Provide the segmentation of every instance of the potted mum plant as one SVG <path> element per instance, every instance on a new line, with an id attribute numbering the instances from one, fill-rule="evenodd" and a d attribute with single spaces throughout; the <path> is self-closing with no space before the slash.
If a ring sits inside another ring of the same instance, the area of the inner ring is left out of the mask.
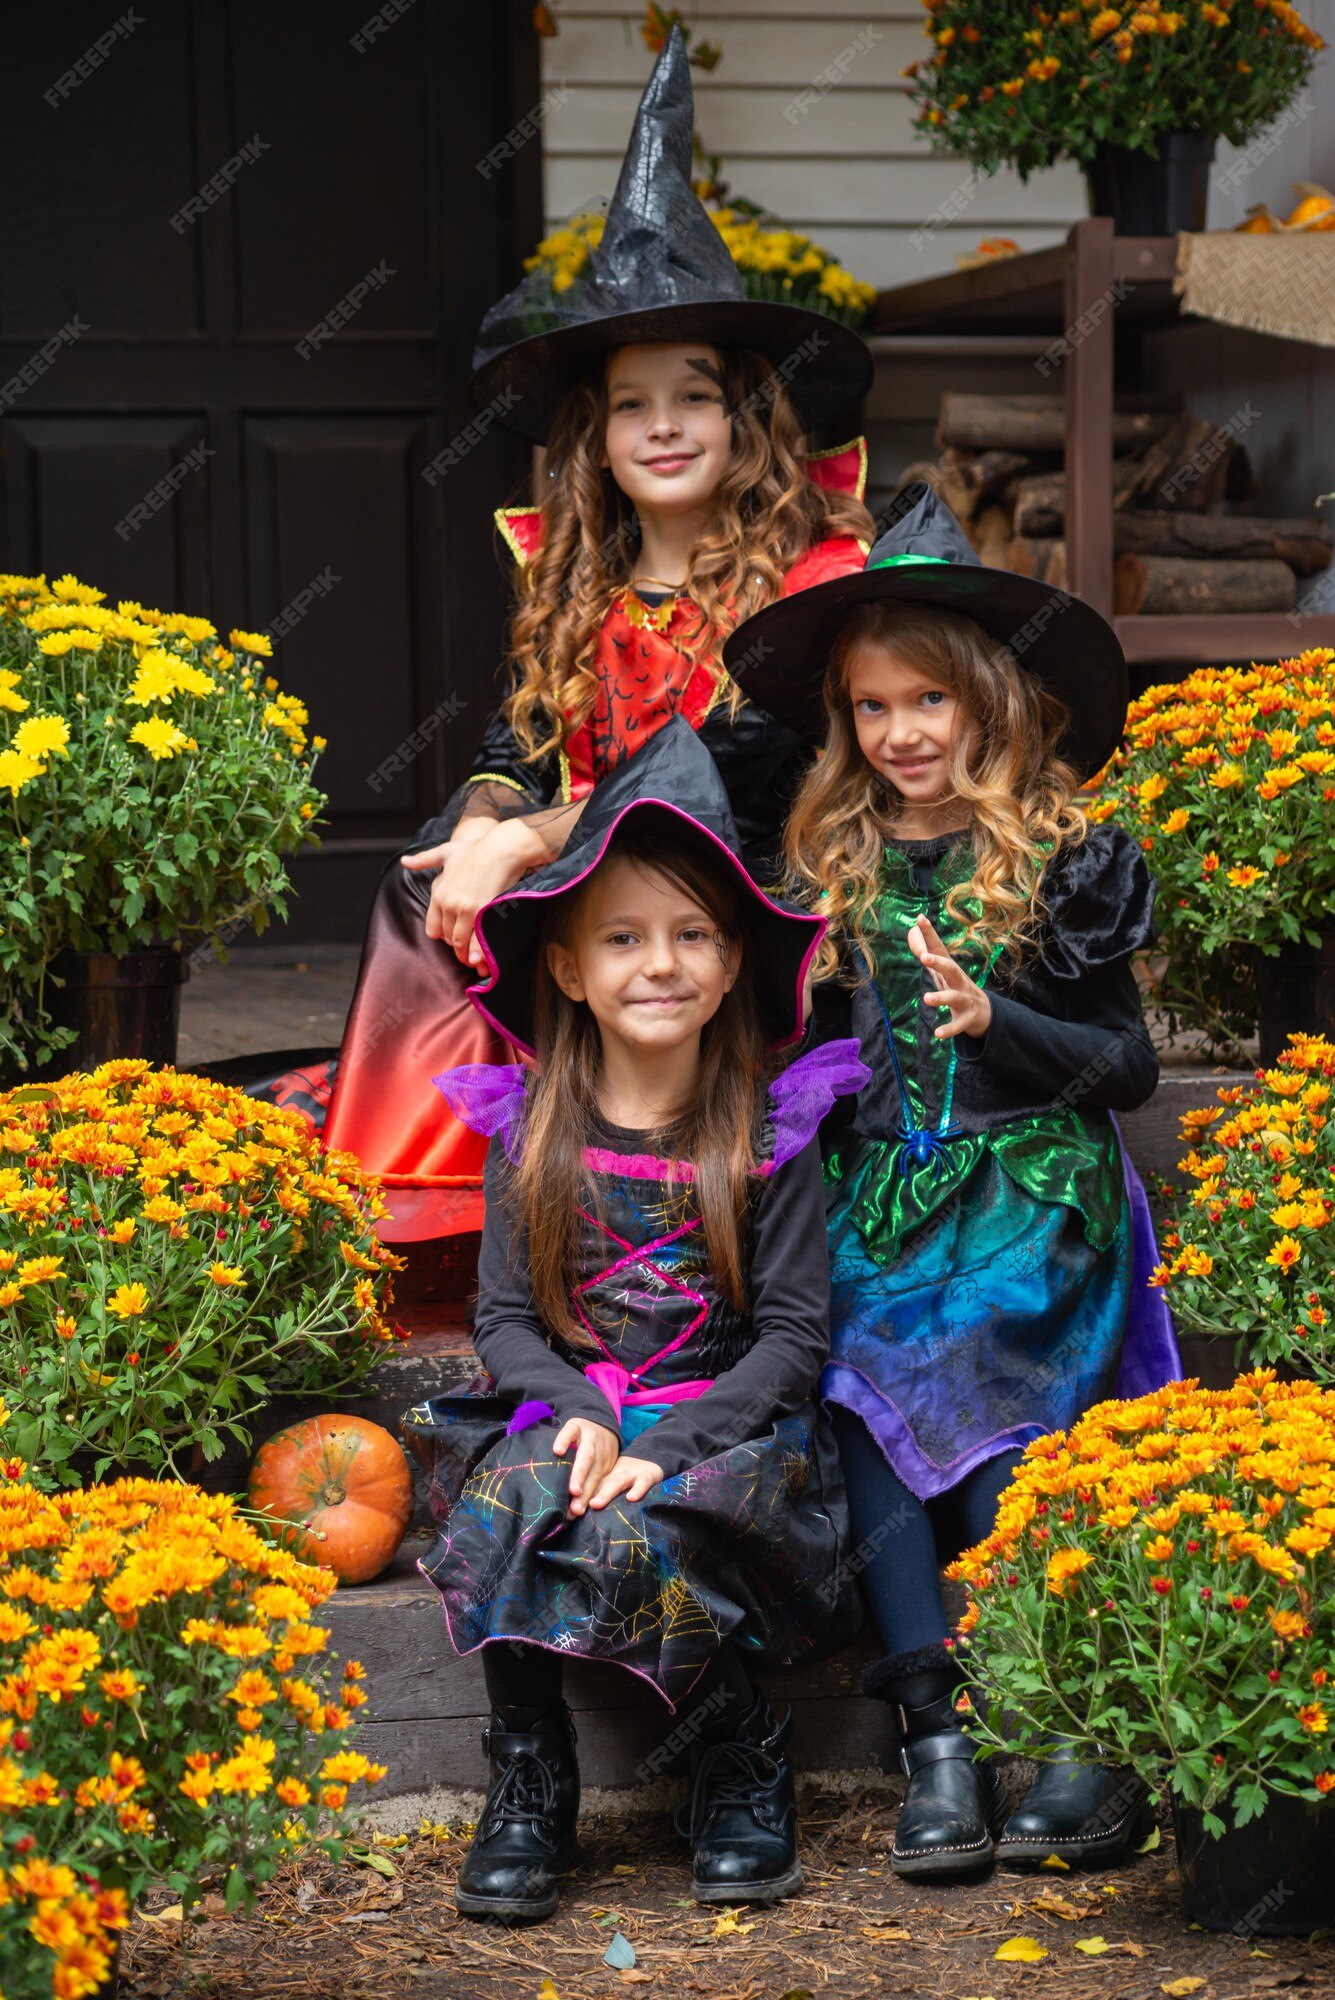
<path id="1" fill-rule="evenodd" d="M 38 2000 L 94 1993 L 110 1974 L 116 1937 L 149 1884 L 165 1885 L 188 1910 L 217 1882 L 228 1910 L 246 1907 L 283 1862 L 311 1847 L 338 1858 L 351 1791 L 385 1775 L 353 1746 L 356 1711 L 366 1700 L 359 1663 L 338 1667 L 326 1654 L 329 1635 L 311 1616 L 334 1587 L 334 1577 L 271 1545 L 225 1500 L 179 1484 L 131 1480 L 77 1494 L 50 1495 L 16 1458 L 0 1461 L 0 1550 L 8 1580 L 0 1611 L 0 1884 L 0 1956 L 7 1993 Z"/>
<path id="2" fill-rule="evenodd" d="M 1140 841 L 1160 885 L 1156 913 L 1169 964 L 1155 995 L 1231 1048 L 1247 1024 L 1236 954 L 1246 951 L 1253 977 L 1262 1063 L 1273 1064 L 1289 1032 L 1335 1033 L 1335 655 L 1322 647 L 1272 666 L 1197 669 L 1182 682 L 1150 687 L 1128 710 L 1127 742 L 1096 780 L 1091 820 L 1115 820 Z"/>
<path id="3" fill-rule="evenodd" d="M 1022 178 L 1065 157 L 1086 167 L 1093 214 L 1112 214 L 1125 234 L 1156 234 L 1204 228 L 1209 167 L 1218 137 L 1241 146 L 1279 115 L 1306 83 L 1323 40 L 1285 0 L 1233 6 L 1205 0 L 1038 9 L 1020 0 L 924 0 L 933 54 L 909 66 L 920 124 L 936 149 L 964 156 L 985 173 L 1012 166 Z"/>
<path id="4" fill-rule="evenodd" d="M 1001 1501 L 995 1532 L 951 1567 L 969 1594 L 958 1643 L 972 1680 L 977 1733 L 985 1745 L 1041 1756 L 1054 1736 L 1133 1768 L 1171 1793 L 1184 1898 L 1188 1917 L 1209 1926 L 1291 1935 L 1327 1923 L 1335 1853 L 1335 1758 L 1330 1733 L 1335 1646 L 1335 1394 L 1308 1382 L 1281 1383 L 1262 1369 L 1217 1392 L 1184 1381 L 1131 1402 L 1097 1404 L 1072 1430 L 1033 1441 Z"/>
<path id="5" fill-rule="evenodd" d="M 165 613 L 128 601 L 108 608 L 101 591 L 76 580 L 0 575 L 0 803 L 8 824 L 0 852 L 0 1076 L 12 1080 L 35 1065 L 86 1066 L 119 1054 L 174 1062 L 184 950 L 202 938 L 266 926 L 271 913 L 285 914 L 288 880 L 282 855 L 313 839 L 312 822 L 325 800 L 310 781 L 320 737 L 307 744 L 305 707 L 268 676 L 269 636 L 235 630 L 224 644 L 208 620 Z"/>
<path id="6" fill-rule="evenodd" d="M 10 1403 L 12 1448 L 63 1481 L 128 1465 L 191 1474 L 221 1457 L 227 1440 L 248 1448 L 252 1415 L 274 1392 L 330 1392 L 365 1380 L 394 1338 L 386 1318 L 396 1257 L 374 1235 L 374 1220 L 385 1213 L 376 1182 L 347 1154 L 322 1155 L 304 1120 L 221 1084 L 129 1060 L 0 1096 L 0 1386 Z"/>
<path id="7" fill-rule="evenodd" d="M 1190 1148 L 1180 1169 L 1194 1185 L 1184 1197 L 1163 1246 L 1168 1253 L 1149 1280 L 1166 1289 L 1175 1320 L 1186 1333 L 1235 1336 L 1237 1363 L 1272 1363 L 1335 1388 L 1335 1334 L 1327 1305 L 1335 1296 L 1335 1129 L 1330 1113 L 1335 1071 L 1335 1044 L 1320 1038 L 1294 1036 L 1274 1068 L 1257 1072 L 1257 1088 L 1230 1087 L 1219 1090 L 1216 1103 L 1187 1112 L 1182 1119 L 1182 1134 Z"/>

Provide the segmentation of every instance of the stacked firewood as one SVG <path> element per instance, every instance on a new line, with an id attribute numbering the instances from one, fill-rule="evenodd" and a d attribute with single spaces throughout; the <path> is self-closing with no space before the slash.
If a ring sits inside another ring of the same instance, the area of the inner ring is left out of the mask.
<path id="1" fill-rule="evenodd" d="M 1235 429 L 1193 417 L 1175 398 L 1145 394 L 1117 397 L 1113 418 L 1114 611 L 1117 615 L 1290 612 L 1298 596 L 1297 579 L 1323 570 L 1332 559 L 1332 530 L 1317 519 L 1273 519 L 1259 514 L 1250 461 Z M 981 561 L 1061 586 L 1066 582 L 1066 477 L 1062 468 L 1066 418 L 1059 395 L 993 396 L 947 392 L 941 398 L 938 432 L 939 461 L 910 464 L 895 489 L 926 478 L 950 505 L 968 534 Z"/>

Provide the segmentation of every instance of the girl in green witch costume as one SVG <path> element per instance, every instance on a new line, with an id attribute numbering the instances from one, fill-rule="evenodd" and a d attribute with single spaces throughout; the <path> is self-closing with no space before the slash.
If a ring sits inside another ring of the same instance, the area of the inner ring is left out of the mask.
<path id="1" fill-rule="evenodd" d="M 993 1767 L 975 1762 L 956 1697 L 961 1676 L 940 1591 L 939 1566 L 991 1531 L 998 1499 L 1028 1441 L 1071 1423 L 1096 1400 L 1153 1389 L 1180 1373 L 1167 1309 L 1146 1282 L 1156 1254 L 1143 1189 L 1124 1157 L 1111 1113 L 1147 1100 L 1158 1076 L 1130 960 L 1152 937 L 1153 882 L 1138 845 L 1115 828 L 1088 827 L 1074 794 L 1111 754 L 1125 724 L 1126 666 L 1112 629 L 1085 604 L 1030 579 L 980 566 L 952 514 L 925 485 L 915 486 L 861 571 L 759 612 L 736 632 L 723 657 L 753 703 L 827 747 L 799 792 L 786 835 L 790 868 L 830 922 L 816 1013 L 824 1034 L 855 1034 L 874 1078 L 849 1115 L 824 1128 L 832 1286 L 831 1359 L 821 1386 L 839 1438 L 864 1586 L 886 1650 L 864 1685 L 897 1706 L 909 1789 L 891 1855 L 897 1873 L 925 1877 L 977 1872 L 999 1857 L 1014 1866 L 1115 1859 L 1146 1814 L 1146 1788 L 1132 1773 L 1079 1765 L 1057 1745 L 1026 1800 L 1004 1823 Z"/>

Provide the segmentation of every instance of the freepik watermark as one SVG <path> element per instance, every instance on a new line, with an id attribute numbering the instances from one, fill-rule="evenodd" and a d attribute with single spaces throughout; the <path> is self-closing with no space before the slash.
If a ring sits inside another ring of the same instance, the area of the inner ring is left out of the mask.
<path id="1" fill-rule="evenodd" d="M 1304 93 L 1293 101 L 1270 126 L 1256 136 L 1243 151 L 1216 172 L 1211 179 L 1211 190 L 1223 194 L 1232 193 L 1252 172 L 1278 149 L 1287 134 L 1306 121 L 1316 107 L 1314 97 L 1309 93 Z"/>
<path id="2" fill-rule="evenodd" d="M 377 795 L 392 778 L 404 772 L 429 745 L 441 728 L 454 720 L 469 707 L 467 700 L 457 695 L 449 695 L 396 748 L 366 779 L 368 785 Z"/>
<path id="3" fill-rule="evenodd" d="M 1079 346 L 1096 331 L 1103 321 L 1135 288 L 1131 281 L 1120 277 L 1047 347 L 1034 363 L 1036 371 L 1045 378 L 1074 353 Z"/>
<path id="4" fill-rule="evenodd" d="M 734 1697 L 730 1689 L 722 1688 L 713 1691 L 691 1711 L 635 1769 L 635 1778 L 642 1785 L 662 1775 L 694 1742 L 712 1719 L 733 1702 Z"/>
<path id="5" fill-rule="evenodd" d="M 264 629 L 275 639 L 285 637 L 305 616 L 315 603 L 326 597 L 341 580 L 328 565 L 288 603 Z"/>
<path id="6" fill-rule="evenodd" d="M 515 388 L 505 388 L 424 467 L 421 476 L 428 485 L 435 487 L 448 471 L 460 464 L 488 433 L 491 427 L 522 400 Z"/>
<path id="7" fill-rule="evenodd" d="M 811 82 L 783 107 L 783 116 L 791 125 L 796 125 L 841 82 L 871 48 L 884 39 L 883 31 L 870 22 L 813 77 Z"/>
<path id="8" fill-rule="evenodd" d="M 1158 486 L 1157 492 L 1162 501 L 1171 502 L 1197 481 L 1224 456 L 1231 452 L 1236 441 L 1263 414 L 1254 410 L 1250 401 L 1221 424 L 1194 452 L 1187 462 Z"/>
<path id="9" fill-rule="evenodd" d="M 144 17 L 131 8 L 111 24 L 42 95 L 51 108 L 58 108 L 82 83 L 86 81 L 103 65 L 117 45 L 144 24 Z"/>
<path id="10" fill-rule="evenodd" d="M 249 140 L 169 218 L 169 226 L 180 236 L 228 191 L 245 167 L 255 162 L 263 152 L 270 150 L 270 144 L 257 133 Z"/>
<path id="11" fill-rule="evenodd" d="M 364 23 L 361 28 L 350 37 L 350 46 L 359 54 L 365 54 L 369 48 L 412 9 L 416 0 L 385 0 L 385 4 Z"/>
<path id="12" fill-rule="evenodd" d="M 533 139 L 541 136 L 546 113 L 564 105 L 574 93 L 570 85 L 557 85 L 547 91 L 534 107 L 509 130 L 476 164 L 476 171 L 486 181 L 507 162 L 512 159 Z"/>
<path id="13" fill-rule="evenodd" d="M 309 360 L 318 349 L 333 339 L 338 331 L 352 319 L 370 296 L 382 289 L 397 272 L 382 261 L 367 272 L 349 290 L 295 345 L 295 351 L 304 360 Z"/>
<path id="14" fill-rule="evenodd" d="M 53 366 L 61 351 L 90 330 L 89 324 L 76 314 L 43 343 L 22 367 L 0 387 L 0 411 L 9 408 Z"/>
<path id="15" fill-rule="evenodd" d="M 168 471 L 129 511 L 115 526 L 115 532 L 125 542 L 166 506 L 190 476 L 216 455 L 216 451 L 201 441 Z"/>
<path id="16" fill-rule="evenodd" d="M 982 183 L 983 175 L 972 170 L 947 199 L 911 233 L 910 242 L 915 251 L 923 249 L 941 229 L 950 225 L 972 204 Z"/>

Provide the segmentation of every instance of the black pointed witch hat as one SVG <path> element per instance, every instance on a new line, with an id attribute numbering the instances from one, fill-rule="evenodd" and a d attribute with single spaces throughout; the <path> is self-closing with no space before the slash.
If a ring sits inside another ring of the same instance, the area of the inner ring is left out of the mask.
<path id="1" fill-rule="evenodd" d="M 1069 719 L 1060 752 L 1088 779 L 1103 767 L 1123 735 L 1129 694 L 1126 659 L 1112 626 L 1081 599 L 1036 579 L 982 565 L 950 508 L 924 481 L 917 481 L 897 498 L 897 517 L 872 547 L 863 569 L 811 587 L 761 609 L 736 628 L 723 647 L 723 665 L 752 703 L 809 740 L 822 741 L 827 730 L 822 691 L 831 648 L 845 617 L 859 605 L 878 600 L 931 606 L 968 616 L 1011 648 L 1021 668 L 1039 678 L 1065 706 Z"/>
<path id="2" fill-rule="evenodd" d="M 563 397 L 597 359 L 623 344 L 691 341 L 756 350 L 774 364 L 806 428 L 815 429 L 860 400 L 869 388 L 874 366 L 868 346 L 850 326 L 815 309 L 749 297 L 741 274 L 690 183 L 693 94 L 685 42 L 674 24 L 642 97 L 602 236 L 585 269 L 564 292 L 553 293 L 548 274 L 536 270 L 488 312 L 480 328 L 474 355 L 473 397 L 480 408 L 495 404 L 500 422 L 542 444 Z"/>
<path id="3" fill-rule="evenodd" d="M 804 979 L 825 929 L 824 920 L 771 898 L 756 885 L 743 863 L 727 794 L 714 760 L 684 718 L 674 717 L 594 788 L 561 855 L 479 910 L 475 926 L 487 969 L 484 981 L 467 989 L 473 1006 L 508 1040 L 533 1053 L 536 971 L 542 926 L 560 900 L 575 893 L 603 860 L 619 828 L 631 814 L 660 828 L 665 849 L 684 838 L 703 841 L 734 876 L 739 889 L 755 991 L 767 1036 L 776 1047 L 800 1039 L 804 1028 Z"/>

